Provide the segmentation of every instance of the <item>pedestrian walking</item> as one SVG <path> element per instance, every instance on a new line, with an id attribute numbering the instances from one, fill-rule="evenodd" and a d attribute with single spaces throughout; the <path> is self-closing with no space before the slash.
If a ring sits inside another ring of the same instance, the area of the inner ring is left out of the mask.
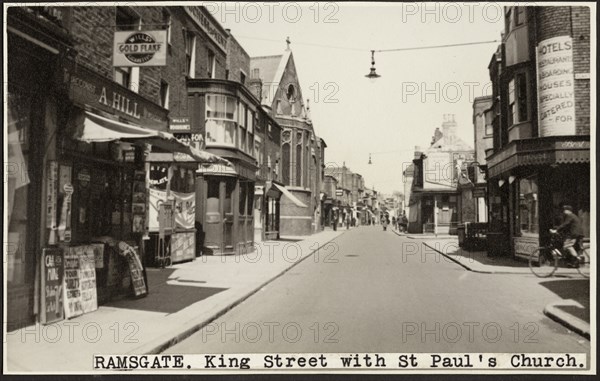
<path id="1" fill-rule="evenodd" d="M 332 212 L 332 218 L 333 230 L 336 231 L 337 231 L 338 216 L 337 209 L 333 209 Z"/>

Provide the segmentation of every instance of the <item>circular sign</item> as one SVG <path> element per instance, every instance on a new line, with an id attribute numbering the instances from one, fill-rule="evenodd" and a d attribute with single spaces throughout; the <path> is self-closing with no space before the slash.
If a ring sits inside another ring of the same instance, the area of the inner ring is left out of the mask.
<path id="1" fill-rule="evenodd" d="M 142 32 L 136 32 L 128 37 L 123 44 L 120 44 L 119 51 L 124 54 L 127 59 L 132 62 L 138 64 L 142 64 L 151 60 L 156 52 L 160 51 L 161 44 L 156 42 L 156 41 L 152 35 Z"/>
<path id="2" fill-rule="evenodd" d="M 69 183 L 66 183 L 63 188 L 65 193 L 68 195 L 72 195 L 74 191 L 74 190 L 73 186 Z"/>

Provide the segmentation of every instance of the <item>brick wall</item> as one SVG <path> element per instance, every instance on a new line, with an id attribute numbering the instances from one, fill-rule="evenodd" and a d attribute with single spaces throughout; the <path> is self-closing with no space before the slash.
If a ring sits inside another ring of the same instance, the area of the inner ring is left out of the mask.
<path id="1" fill-rule="evenodd" d="M 574 58 L 574 73 L 590 73 L 590 9 L 587 7 L 572 7 L 572 21 Z M 575 111 L 577 135 L 590 135 L 590 79 L 575 79 L 575 98 L 576 107 Z"/>
<path id="2" fill-rule="evenodd" d="M 228 41 L 227 70 L 229 71 L 229 75 L 228 79 L 234 81 L 241 82 L 241 74 L 242 70 L 246 76 L 246 85 L 251 76 L 250 69 L 250 56 L 232 35 L 230 35 Z"/>
<path id="3" fill-rule="evenodd" d="M 189 116 L 187 101 L 186 73 L 185 30 L 191 30 L 195 32 L 196 38 L 196 55 L 195 68 L 196 78 L 208 78 L 208 50 L 212 51 L 215 55 L 216 59 L 215 77 L 224 79 L 226 68 L 226 54 L 218 48 L 202 30 L 196 26 L 181 7 L 132 7 L 131 9 L 141 17 L 143 30 L 167 28 L 157 24 L 164 24 L 167 19 L 167 15 L 171 15 L 171 28 L 170 45 L 167 52 L 167 65 L 162 67 L 141 67 L 138 88 L 138 93 L 150 101 L 159 104 L 161 80 L 169 84 L 169 108 L 171 116 Z M 112 54 L 116 13 L 116 6 L 105 7 L 73 7 L 72 12 L 70 29 L 75 42 L 75 47 L 78 52 L 77 63 L 87 67 L 110 80 L 114 78 L 112 62 Z"/>

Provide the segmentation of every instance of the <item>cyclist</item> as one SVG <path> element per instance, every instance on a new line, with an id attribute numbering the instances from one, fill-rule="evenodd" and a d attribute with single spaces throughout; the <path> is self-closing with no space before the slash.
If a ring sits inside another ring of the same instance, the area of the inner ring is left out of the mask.
<path id="1" fill-rule="evenodd" d="M 569 205 L 563 205 L 563 215 L 561 224 L 555 229 L 550 229 L 551 233 L 559 233 L 564 238 L 563 247 L 563 251 L 569 254 L 572 260 L 577 260 L 577 265 L 579 262 L 579 256 L 577 251 L 582 248 L 581 241 L 583 237 L 583 230 L 581 221 L 579 217 L 573 213 L 573 208 Z"/>

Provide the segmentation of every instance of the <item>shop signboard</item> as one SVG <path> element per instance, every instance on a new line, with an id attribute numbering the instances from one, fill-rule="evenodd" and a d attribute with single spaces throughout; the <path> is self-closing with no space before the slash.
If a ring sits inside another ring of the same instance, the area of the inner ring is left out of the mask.
<path id="1" fill-rule="evenodd" d="M 175 132 L 187 132 L 191 131 L 190 117 L 171 117 L 169 121 L 169 127 L 170 131 Z"/>
<path id="2" fill-rule="evenodd" d="M 521 237 L 516 237 L 512 240 L 514 240 L 514 246 L 515 256 L 525 259 L 529 259 L 531 253 L 535 251 L 539 246 L 539 236 L 523 236 Z"/>
<path id="3" fill-rule="evenodd" d="M 537 73 L 538 115 L 540 136 L 575 135 L 575 100 L 574 95 L 575 89 L 573 63 L 573 42 L 571 36 L 559 36 L 541 41 L 537 47 Z"/>
<path id="4" fill-rule="evenodd" d="M 63 263 L 64 256 L 61 248 L 45 248 L 42 253 L 41 270 L 41 323 L 47 324 L 65 319 L 64 318 L 63 295 L 64 261 Z"/>
<path id="5" fill-rule="evenodd" d="M 153 31 L 118 31 L 114 34 L 113 57 L 113 66 L 118 67 L 164 66 L 166 66 L 167 38 L 167 30 L 157 30 Z"/>
<path id="6" fill-rule="evenodd" d="M 171 257 L 172 263 L 185 260 L 192 259 L 195 257 L 195 232 L 183 232 L 174 234 L 171 239 Z"/>
<path id="7" fill-rule="evenodd" d="M 127 257 L 133 290 L 136 297 L 145 296 L 148 292 L 148 290 L 144 278 L 143 267 L 139 258 L 137 251 L 130 253 Z"/>

